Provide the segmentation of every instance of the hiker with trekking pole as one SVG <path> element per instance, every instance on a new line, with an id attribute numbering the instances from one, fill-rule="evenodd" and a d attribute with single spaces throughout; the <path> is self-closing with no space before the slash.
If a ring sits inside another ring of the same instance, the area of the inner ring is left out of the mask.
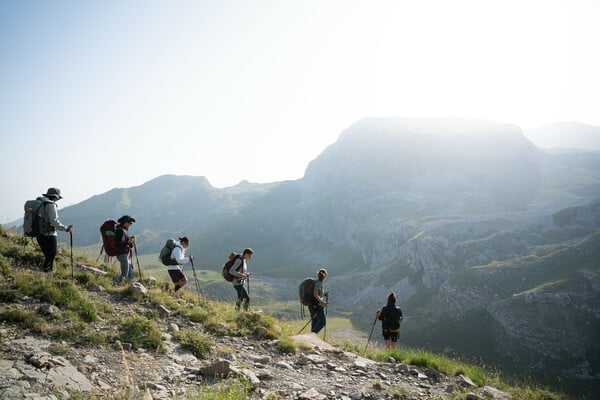
<path id="1" fill-rule="evenodd" d="M 323 290 L 323 283 L 329 273 L 323 268 L 317 272 L 317 279 L 314 283 L 313 295 L 315 302 L 309 306 L 309 310 L 311 317 L 311 332 L 317 334 L 324 328 L 326 327 L 326 316 L 325 312 L 328 302 L 329 292 Z"/>
<path id="2" fill-rule="evenodd" d="M 186 257 L 185 252 L 189 245 L 189 238 L 185 237 L 179 237 L 177 241 L 171 238 L 167 240 L 166 244 L 161 251 L 159 257 L 164 265 L 168 266 L 168 272 L 174 285 L 174 291 L 176 292 L 188 283 L 188 279 L 183 272 L 182 265 L 188 263 L 188 262 L 193 263 L 193 255 Z"/>
<path id="3" fill-rule="evenodd" d="M 25 204 L 25 212 L 23 225 L 24 235 L 31 237 L 35 237 L 44 255 L 44 261 L 42 269 L 42 276 L 53 277 L 53 273 L 54 261 L 58 250 L 57 235 L 57 231 L 65 231 L 72 235 L 74 229 L 73 225 L 66 226 L 60 222 L 58 215 L 58 207 L 56 202 L 62 198 L 60 189 L 56 188 L 49 188 L 46 193 L 34 200 L 28 200 Z"/>
<path id="4" fill-rule="evenodd" d="M 396 296 L 394 292 L 391 292 L 388 296 L 386 305 L 381 310 L 376 312 L 376 316 L 371 331 L 371 335 L 377 319 L 378 320 L 382 321 L 382 333 L 386 350 L 392 350 L 396 349 L 398 337 L 400 329 L 400 325 L 403 318 L 402 312 L 400 308 L 396 306 Z M 369 341 L 371 336 L 369 335 Z"/>
<path id="5" fill-rule="evenodd" d="M 235 307 L 238 311 L 242 306 L 244 311 L 248 311 L 250 302 L 249 291 L 249 278 L 251 274 L 248 272 L 247 261 L 252 258 L 254 251 L 250 248 L 245 248 L 241 255 L 237 255 L 232 265 L 229 269 L 228 273 L 233 277 L 232 282 L 237 294 L 237 299 Z M 244 286 L 245 281 L 248 281 L 248 291 Z"/>
<path id="6" fill-rule="evenodd" d="M 124 278 L 127 282 L 131 283 L 134 274 L 131 259 L 131 251 L 135 243 L 135 236 L 130 237 L 128 230 L 135 221 L 135 219 L 128 215 L 124 215 L 117 220 L 117 224 L 115 227 L 115 245 L 117 252 L 116 257 L 120 264 L 120 275 L 119 275 L 113 279 L 113 285 L 120 285 Z"/>
<path id="7" fill-rule="evenodd" d="M 310 314 L 310 318 L 304 326 L 299 330 L 298 334 L 300 334 L 306 327 L 311 322 L 311 332 L 317 333 L 326 326 L 326 316 L 327 306 L 329 302 L 329 292 L 323 291 L 323 282 L 327 276 L 327 272 L 323 267 L 317 271 L 317 279 L 311 278 L 307 278 L 302 281 L 299 286 L 299 295 L 301 307 L 301 318 L 304 318 L 304 306 L 308 307 Z M 326 335 L 326 330 L 324 336 Z"/>

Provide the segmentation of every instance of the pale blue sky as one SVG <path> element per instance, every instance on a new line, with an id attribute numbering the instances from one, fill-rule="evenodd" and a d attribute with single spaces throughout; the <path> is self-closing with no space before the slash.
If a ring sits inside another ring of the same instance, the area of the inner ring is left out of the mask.
<path id="1" fill-rule="evenodd" d="M 434 1 L 333 1 L 253 0 L 226 1 L 16 1 L 0 0 L 0 160 L 1 178 L 0 223 L 22 217 L 24 200 L 41 194 L 51 185 L 63 190 L 62 208 L 116 187 L 134 186 L 166 173 L 206 176 L 215 187 L 232 186 L 240 181 L 267 182 L 301 178 L 308 163 L 355 121 L 368 116 L 448 116 L 481 118 L 530 128 L 564 119 L 600 126 L 600 51 L 600 1 L 482 1 L 478 0 Z"/>

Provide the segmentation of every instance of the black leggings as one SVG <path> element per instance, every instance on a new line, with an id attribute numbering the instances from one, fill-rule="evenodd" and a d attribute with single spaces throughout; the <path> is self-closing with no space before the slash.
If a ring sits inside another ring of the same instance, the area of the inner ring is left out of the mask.
<path id="1" fill-rule="evenodd" d="M 241 285 L 234 285 L 235 290 L 236 289 L 238 297 L 236 304 L 239 308 L 239 305 L 243 304 L 245 309 L 247 310 L 250 299 L 246 290 L 243 284 L 239 284 Z"/>
<path id="2" fill-rule="evenodd" d="M 53 271 L 53 265 L 57 252 L 57 236 L 49 235 L 41 235 L 36 238 L 45 257 L 44 263 L 42 268 L 44 272 L 49 272 Z"/>

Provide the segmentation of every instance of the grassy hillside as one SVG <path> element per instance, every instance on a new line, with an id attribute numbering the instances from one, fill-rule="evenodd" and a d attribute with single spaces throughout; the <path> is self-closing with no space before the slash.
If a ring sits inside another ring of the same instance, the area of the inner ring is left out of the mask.
<path id="1" fill-rule="evenodd" d="M 132 343 L 133 347 L 153 352 L 165 352 L 164 339 L 156 324 L 162 319 L 160 313 L 135 314 L 128 317 L 116 316 L 114 310 L 115 304 L 95 301 L 91 288 L 102 286 L 110 293 L 119 294 L 133 309 L 138 304 L 149 303 L 166 308 L 172 313 L 190 321 L 202 323 L 203 331 L 184 329 L 172 335 L 198 358 L 209 358 L 216 350 L 211 337 L 218 335 L 240 336 L 255 334 L 265 338 L 277 339 L 282 352 L 301 352 L 289 339 L 305 322 L 301 320 L 283 322 L 271 315 L 271 311 L 261 312 L 236 312 L 230 303 L 226 303 L 199 296 L 192 291 L 193 284 L 176 297 L 170 289 L 171 284 L 159 278 L 155 283 L 144 280 L 149 292 L 145 298 L 126 287 L 113 287 L 110 281 L 117 272 L 117 265 L 98 263 L 79 253 L 74 253 L 74 263 L 87 265 L 107 272 L 105 276 L 82 271 L 77 268 L 72 275 L 70 253 L 61 247 L 55 266 L 56 272 L 54 279 L 41 278 L 38 267 L 44 259 L 36 244 L 22 236 L 0 228 L 0 324 L 20 327 L 23 333 L 56 341 L 56 352 L 62 346 L 90 347 L 109 346 L 117 340 Z M 566 396 L 550 392 L 531 383 L 505 382 L 497 371 L 457 361 L 422 350 L 405 349 L 386 353 L 379 348 L 366 349 L 355 337 L 351 340 L 335 332 L 352 331 L 348 318 L 331 315 L 328 321 L 327 340 L 346 349 L 376 360 L 384 360 L 390 357 L 415 365 L 432 367 L 448 375 L 467 374 L 478 386 L 491 385 L 513 393 L 519 399 L 567 399 Z M 199 388 L 197 396 L 213 399 L 248 398 L 250 387 L 242 384 L 235 394 L 221 385 Z M 19 307 L 19 300 L 24 296 L 36 297 L 60 308 L 59 315 L 47 316 Z M 215 271 L 206 271 L 206 280 L 215 283 L 220 280 Z M 125 399 L 126 387 L 114 394 L 114 399 Z"/>

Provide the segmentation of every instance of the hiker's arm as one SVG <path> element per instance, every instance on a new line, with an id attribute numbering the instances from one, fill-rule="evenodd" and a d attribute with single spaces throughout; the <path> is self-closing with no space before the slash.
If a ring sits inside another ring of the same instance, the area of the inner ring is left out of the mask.
<path id="1" fill-rule="evenodd" d="M 319 295 L 319 289 L 315 289 L 313 293 L 314 298 L 317 300 L 318 304 L 322 305 L 326 305 L 326 304 Z"/>
<path id="2" fill-rule="evenodd" d="M 68 231 L 69 228 L 63 224 L 62 224 L 58 218 L 58 213 L 56 204 L 52 203 L 46 207 L 47 211 L 47 215 L 49 224 L 55 228 L 56 230 L 67 231 Z"/>
<path id="3" fill-rule="evenodd" d="M 238 269 L 240 269 L 242 263 L 242 259 L 239 258 L 235 260 L 235 261 L 231 268 L 230 267 L 229 273 L 233 276 L 237 278 L 244 278 L 246 275 L 242 272 L 238 271 Z"/>

